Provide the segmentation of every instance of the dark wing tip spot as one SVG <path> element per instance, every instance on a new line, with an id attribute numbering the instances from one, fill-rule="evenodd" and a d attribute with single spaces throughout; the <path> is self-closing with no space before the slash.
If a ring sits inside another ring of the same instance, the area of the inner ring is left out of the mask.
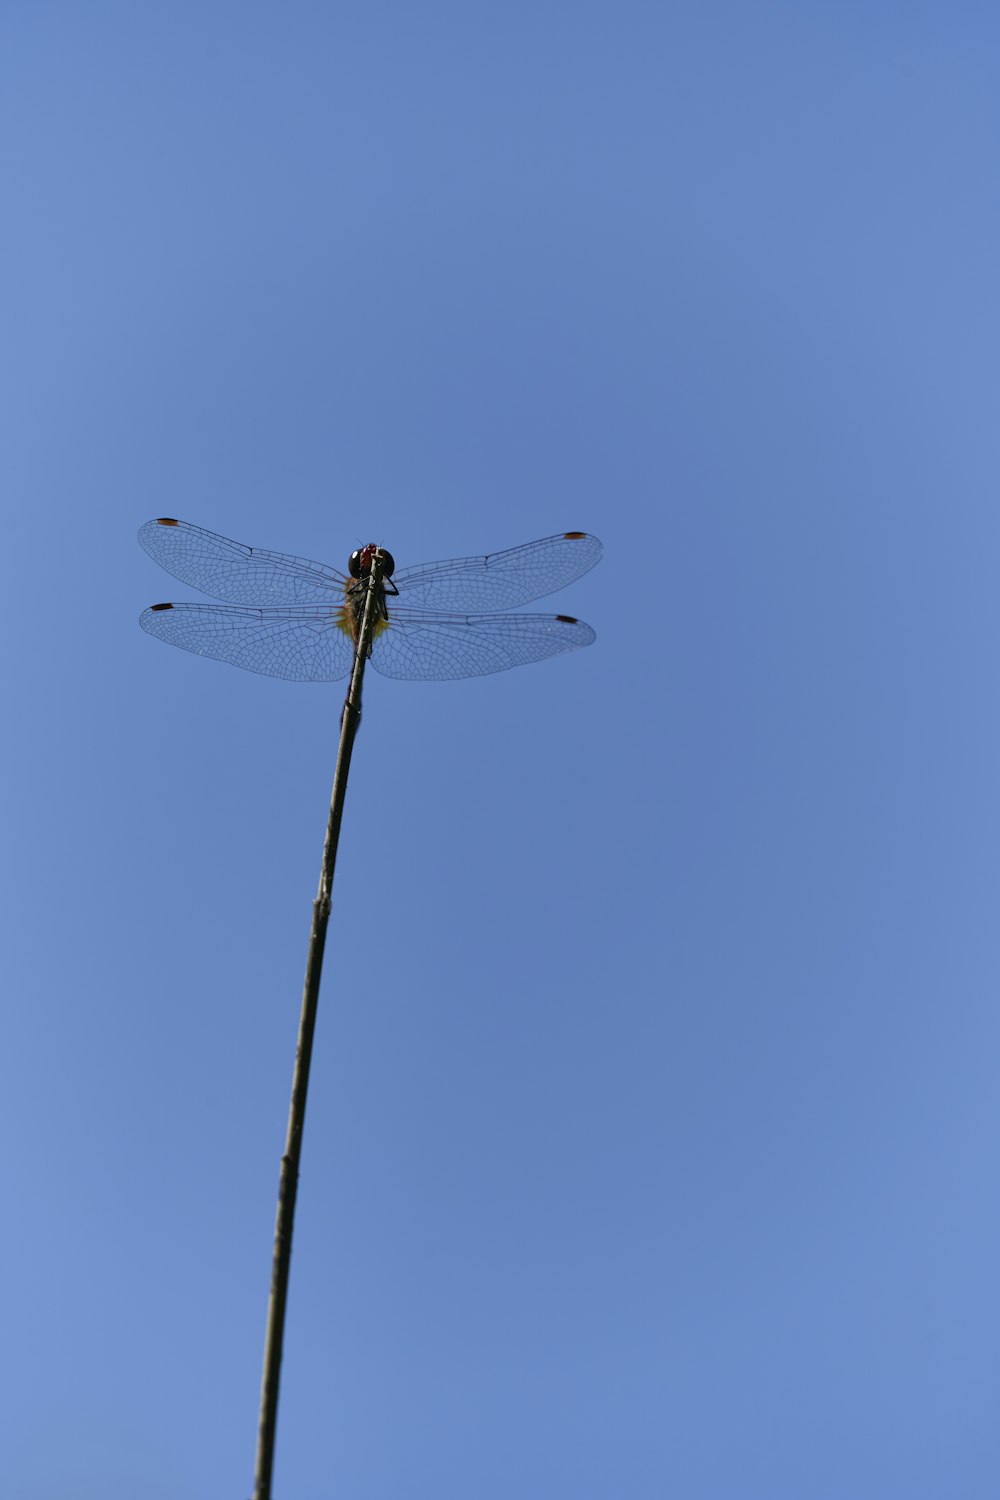
<path id="1" fill-rule="evenodd" d="M 157 518 L 157 524 L 164 526 L 177 526 L 180 524 L 176 519 L 170 518 Z"/>
<path id="2" fill-rule="evenodd" d="M 586 539 L 587 534 L 582 532 L 575 531 L 573 532 L 568 532 L 564 534 L 564 539 L 571 540 L 582 539 Z"/>
<path id="3" fill-rule="evenodd" d="M 581 622 L 576 618 L 558 614 L 555 618 L 559 621 L 565 623 L 569 623 L 575 625 Z"/>
<path id="4" fill-rule="evenodd" d="M 151 611 L 158 611 L 169 610 L 174 607 L 172 603 L 161 603 L 150 606 Z"/>

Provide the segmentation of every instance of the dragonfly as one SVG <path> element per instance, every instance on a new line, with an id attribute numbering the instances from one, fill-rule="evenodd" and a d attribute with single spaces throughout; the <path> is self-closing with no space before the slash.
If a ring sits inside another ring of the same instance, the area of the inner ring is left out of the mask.
<path id="1" fill-rule="evenodd" d="M 282 553 L 253 548 L 174 518 L 157 518 L 140 527 L 137 539 L 149 555 L 170 574 L 222 604 L 174 603 L 153 605 L 141 614 L 140 624 L 149 634 L 185 650 L 261 674 L 294 681 L 329 682 L 345 678 L 352 670 L 375 543 L 352 552 L 346 575 L 325 564 Z M 590 645 L 596 637 L 592 627 L 569 615 L 506 612 L 560 590 L 597 565 L 603 549 L 596 536 L 572 530 L 497 553 L 407 566 L 397 571 L 392 556 L 380 547 L 384 573 L 376 588 L 376 621 L 370 649 L 371 665 L 386 677 L 415 680 L 448 680 L 490 674 Z"/>

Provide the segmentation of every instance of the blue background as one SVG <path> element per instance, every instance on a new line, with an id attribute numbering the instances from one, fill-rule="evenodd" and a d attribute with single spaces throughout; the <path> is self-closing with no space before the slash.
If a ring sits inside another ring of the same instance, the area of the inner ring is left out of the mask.
<path id="1" fill-rule="evenodd" d="M 260 679 L 159 645 L 136 627 L 145 604 L 193 596 L 138 550 L 135 529 L 159 513 L 342 567 L 351 548 L 377 538 L 404 564 L 507 547 L 571 527 L 602 536 L 605 561 L 550 604 L 596 626 L 592 649 L 503 676 L 437 686 L 368 679 L 339 867 L 305 1141 L 274 1483 L 278 1500 L 541 1496 L 777 1500 L 993 1500 L 1000 1486 L 996 1191 L 1000 842 L 997 766 L 1000 18 L 982 4 L 465 4 L 6 4 L 0 17 L 4 678 L 3 1040 L 0 1077 L 7 1211 L 0 1489 L 18 1500 L 210 1500 L 250 1495 L 277 1172 L 342 691 Z"/>

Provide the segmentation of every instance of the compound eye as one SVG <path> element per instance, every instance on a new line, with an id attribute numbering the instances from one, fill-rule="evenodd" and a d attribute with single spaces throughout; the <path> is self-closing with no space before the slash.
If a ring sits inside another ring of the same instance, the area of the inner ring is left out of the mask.
<path id="1" fill-rule="evenodd" d="M 361 549 L 356 550 L 351 554 L 348 565 L 350 576 L 355 579 L 360 579 L 370 573 L 376 550 L 382 550 L 383 564 L 382 577 L 390 577 L 394 570 L 394 560 L 390 554 L 381 549 L 376 549 L 376 544 L 372 543 Z"/>

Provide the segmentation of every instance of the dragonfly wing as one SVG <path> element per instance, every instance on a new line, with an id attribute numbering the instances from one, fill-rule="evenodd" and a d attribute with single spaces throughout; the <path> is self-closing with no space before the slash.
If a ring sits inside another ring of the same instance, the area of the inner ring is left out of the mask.
<path id="1" fill-rule="evenodd" d="M 185 522 L 162 518 L 147 522 L 139 531 L 137 539 L 150 556 L 169 573 L 206 594 L 233 604 L 271 605 L 330 601 L 333 594 L 339 603 L 347 580 L 337 570 L 316 562 L 276 552 L 252 548 Z"/>
<path id="2" fill-rule="evenodd" d="M 335 681 L 350 674 L 355 650 L 350 636 L 339 624 L 339 613 L 317 606 L 257 609 L 181 603 L 156 605 L 144 611 L 139 623 L 149 634 L 192 653 L 219 660 L 253 672 L 294 681 Z"/>
<path id="3" fill-rule="evenodd" d="M 416 680 L 449 680 L 489 674 L 539 660 L 593 643 L 596 635 L 590 626 L 570 617 L 547 615 L 429 615 L 390 605 L 388 628 L 378 635 L 373 645 L 372 665 L 386 677 Z"/>
<path id="4" fill-rule="evenodd" d="M 599 539 L 585 533 L 567 532 L 498 553 L 413 566 L 397 571 L 393 579 L 408 606 L 449 611 L 497 611 L 511 609 L 556 592 L 595 566 L 603 551 Z"/>

